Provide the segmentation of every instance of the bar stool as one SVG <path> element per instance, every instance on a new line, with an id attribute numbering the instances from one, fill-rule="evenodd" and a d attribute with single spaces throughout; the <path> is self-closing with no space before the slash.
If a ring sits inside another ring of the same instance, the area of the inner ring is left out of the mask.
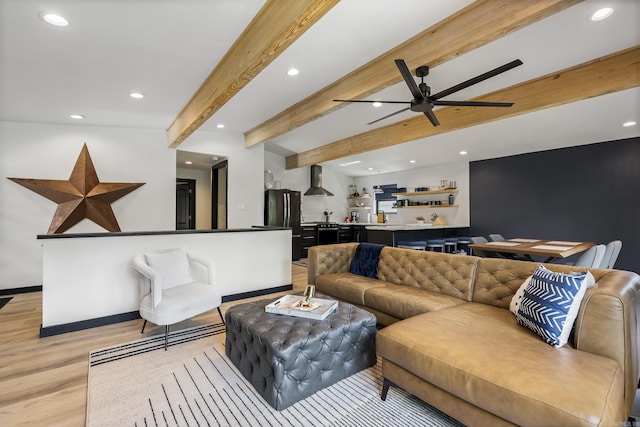
<path id="1" fill-rule="evenodd" d="M 435 240 L 430 240 L 428 241 L 426 246 L 428 250 L 433 251 L 435 252 L 437 248 L 439 248 L 441 252 L 445 252 L 445 240 L 443 239 L 433 239 Z"/>
<path id="2" fill-rule="evenodd" d="M 470 237 L 466 236 L 462 237 L 458 237 L 458 242 L 457 240 L 458 247 L 460 250 L 464 250 L 467 254 L 471 255 L 471 250 L 468 245 L 472 242 L 471 241 Z"/>
<path id="3" fill-rule="evenodd" d="M 456 253 L 457 251 L 458 238 L 456 237 L 450 237 L 444 239 L 445 243 L 445 251 L 448 253 Z"/>
<path id="4" fill-rule="evenodd" d="M 399 241 L 396 247 L 401 248 L 410 249 L 421 250 L 425 250 L 427 246 L 427 241 Z"/>

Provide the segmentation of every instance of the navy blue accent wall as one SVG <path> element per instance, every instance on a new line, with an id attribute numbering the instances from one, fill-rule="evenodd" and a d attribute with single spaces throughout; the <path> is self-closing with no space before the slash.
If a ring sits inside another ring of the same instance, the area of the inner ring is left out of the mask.
<path id="1" fill-rule="evenodd" d="M 470 208 L 471 236 L 487 236 L 491 233 L 501 233 L 505 238 L 516 237 L 562 240 L 592 241 L 602 243 L 617 239 L 621 239 L 624 245 L 614 268 L 640 272 L 640 137 L 473 162 L 470 163 Z"/>

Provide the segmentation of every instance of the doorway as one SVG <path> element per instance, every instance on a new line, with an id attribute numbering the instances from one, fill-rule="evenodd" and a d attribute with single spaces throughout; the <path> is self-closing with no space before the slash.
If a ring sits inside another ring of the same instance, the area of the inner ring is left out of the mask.
<path id="1" fill-rule="evenodd" d="M 227 201 L 228 179 L 228 163 L 226 160 L 212 166 L 211 169 L 212 173 L 212 177 L 211 220 L 211 229 L 227 229 Z"/>
<path id="2" fill-rule="evenodd" d="M 176 230 L 191 230 L 195 229 L 196 212 L 195 211 L 195 195 L 196 181 L 192 179 L 186 179 L 178 178 L 176 181 Z"/>

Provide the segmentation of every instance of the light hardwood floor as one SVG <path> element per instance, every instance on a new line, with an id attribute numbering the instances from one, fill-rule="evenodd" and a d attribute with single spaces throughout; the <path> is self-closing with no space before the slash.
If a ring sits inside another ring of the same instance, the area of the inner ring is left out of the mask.
<path id="1" fill-rule="evenodd" d="M 89 351 L 140 339 L 141 319 L 44 338 L 39 338 L 42 311 L 41 292 L 12 295 L 13 299 L 0 310 L 0 426 L 83 426 L 85 421 L 88 362 Z M 307 283 L 306 268 L 292 264 L 292 280 L 295 292 L 303 290 Z M 195 321 L 218 321 L 217 311 L 196 317 Z M 148 325 L 144 336 L 163 333 L 163 328 Z M 222 304 L 221 309 L 224 315 L 226 308 L 248 300 L 242 300 Z M 259 297 L 252 299 L 275 298 L 282 293 Z"/>

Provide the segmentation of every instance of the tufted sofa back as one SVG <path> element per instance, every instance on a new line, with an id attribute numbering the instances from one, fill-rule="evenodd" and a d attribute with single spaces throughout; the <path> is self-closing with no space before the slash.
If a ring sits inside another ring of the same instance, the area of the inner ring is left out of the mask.
<path id="1" fill-rule="evenodd" d="M 527 277 L 532 275 L 536 269 L 541 263 L 535 262 L 511 260 L 499 258 L 480 258 L 478 264 L 475 280 L 473 286 L 473 292 L 472 301 L 495 306 L 501 308 L 508 309 L 512 297 Z M 574 271 L 584 271 L 585 267 L 576 267 L 557 264 L 552 264 L 546 266 L 554 271 L 559 272 L 566 273 Z M 605 274 L 607 270 L 598 270 L 590 269 L 597 282 Z"/>
<path id="2" fill-rule="evenodd" d="M 479 258 L 470 256 L 453 256 L 436 252 L 429 252 L 389 247 L 384 247 L 381 252 L 378 267 L 378 279 L 395 284 L 414 287 L 459 298 L 465 301 L 471 301 L 474 278 Z"/>

